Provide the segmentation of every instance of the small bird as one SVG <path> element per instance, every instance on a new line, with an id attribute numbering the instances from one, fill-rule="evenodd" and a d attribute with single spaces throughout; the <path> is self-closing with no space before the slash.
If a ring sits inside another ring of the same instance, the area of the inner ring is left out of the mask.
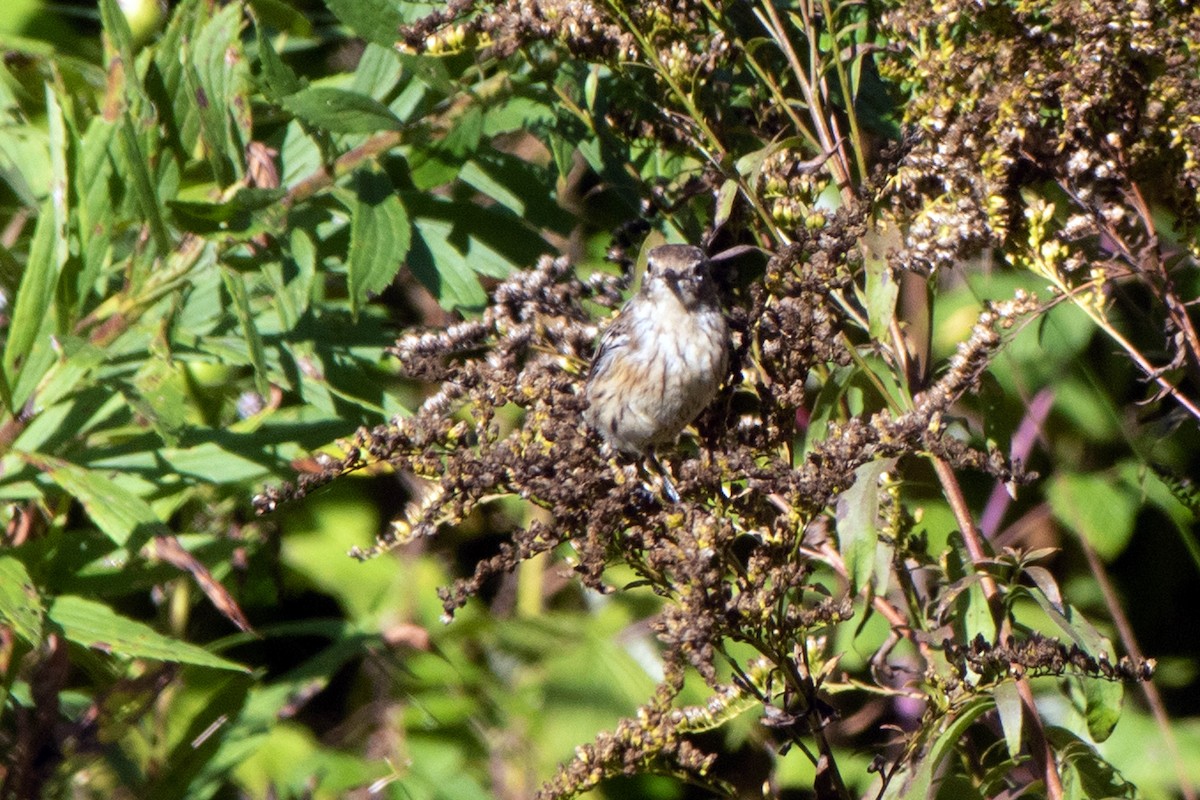
<path id="1" fill-rule="evenodd" d="M 725 376 L 729 357 L 729 330 L 721 309 L 709 262 L 701 248 L 685 245 L 662 245 L 651 250 L 639 292 L 628 301 L 602 337 L 588 375 L 584 394 L 589 405 L 584 413 L 586 422 L 615 450 L 654 459 L 654 446 L 668 444 L 710 403 Z M 676 494 L 666 478 L 668 494 Z"/>

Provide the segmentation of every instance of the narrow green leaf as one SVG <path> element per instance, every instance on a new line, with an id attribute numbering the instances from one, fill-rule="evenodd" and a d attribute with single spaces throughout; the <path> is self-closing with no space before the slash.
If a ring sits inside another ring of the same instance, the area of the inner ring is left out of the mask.
<path id="1" fill-rule="evenodd" d="M 372 293 L 379 293 L 390 284 L 403 264 L 411 243 L 411 226 L 405 209 L 387 176 L 381 173 L 363 170 L 355 174 L 355 199 L 351 209 L 350 249 L 347 261 L 348 279 L 352 312 L 357 315 Z"/>
<path id="2" fill-rule="evenodd" d="M 232 299 L 235 312 L 249 348 L 250 361 L 254 371 L 256 391 L 263 397 L 268 397 L 270 393 L 270 383 L 263 342 L 252 313 L 244 280 L 241 274 L 224 267 L 221 272 L 225 287 Z"/>
<path id="3" fill-rule="evenodd" d="M 515 222 L 507 211 L 481 207 L 477 203 L 447 201 L 421 192 L 403 192 L 401 197 L 415 227 L 427 246 L 442 262 L 437 268 L 456 266 L 460 260 L 467 273 L 473 272 L 496 278 L 504 278 L 514 270 L 528 267 L 551 249 L 545 239 L 537 232 Z M 414 242 L 413 258 L 418 254 Z"/>
<path id="4" fill-rule="evenodd" d="M 924 757 L 920 760 L 918 768 L 899 795 L 902 800 L 932 800 L 936 793 L 934 778 L 947 755 L 953 751 L 968 728 L 983 714 L 993 707 L 992 698 L 981 697 L 972 701 L 954 717 L 950 721 L 935 738 Z"/>
<path id="5" fill-rule="evenodd" d="M 77 317 L 83 314 L 98 279 L 109 263 L 112 243 L 111 234 L 114 201 L 110 190 L 113 162 L 110 152 L 115 133 L 115 126 L 100 116 L 91 119 L 80 141 L 75 162 L 74 190 L 76 194 L 77 231 L 87 231 L 81 257 L 84 264 L 74 280 L 75 305 L 72 312 Z"/>
<path id="6" fill-rule="evenodd" d="M 128 168 L 127 176 L 132 184 L 133 194 L 160 252 L 164 254 L 170 252 L 171 248 L 166 226 L 161 214 L 160 200 L 154 186 L 147 162 L 142 152 L 131 117 L 126 113 L 123 118 L 118 134 L 122 154 Z"/>
<path id="7" fill-rule="evenodd" d="M 512 188 L 510 184 L 493 176 L 489 170 L 488 165 L 482 164 L 477 160 L 472 160 L 463 165 L 459 173 L 459 179 L 518 215 L 524 215 L 526 208 L 523 200 Z"/>
<path id="8" fill-rule="evenodd" d="M 713 224 L 713 228 L 719 228 L 729 219 L 732 213 L 733 206 L 738 194 L 739 186 L 737 182 L 728 178 L 722 185 L 718 193 L 716 208 Z"/>
<path id="9" fill-rule="evenodd" d="M 1099 632 L 1077 609 L 1070 605 L 1061 605 L 1055 602 L 1042 591 L 1030 591 L 1029 594 L 1061 631 L 1089 655 L 1097 656 L 1101 653 L 1110 652 L 1110 643 Z"/>
<path id="10" fill-rule="evenodd" d="M 97 602 L 76 596 L 60 596 L 54 600 L 48 612 L 48 618 L 58 625 L 67 639 L 82 646 L 121 656 L 190 664 L 228 670 L 246 671 L 244 667 L 213 654 L 198 646 L 162 635 L 145 624 L 119 615 L 107 606 Z"/>
<path id="11" fill-rule="evenodd" d="M 49 408 L 77 390 L 81 381 L 106 359 L 107 355 L 103 349 L 96 347 L 77 337 L 65 335 L 59 342 L 59 361 L 47 371 L 37 389 L 37 401 L 40 409 Z M 23 434 L 22 441 L 27 441 Z M 26 445 L 27 450 L 32 446 Z"/>
<path id="12" fill-rule="evenodd" d="M 62 265 L 60 260 L 61 252 L 56 245 L 63 233 L 53 200 L 47 199 L 40 208 L 31 243 L 29 256 L 17 293 L 5 344 L 3 365 L 7 385 L 15 382 L 14 377 L 29 360 L 30 352 L 48 317 Z M 12 413 L 17 413 L 12 404 L 24 404 L 25 397 L 6 397 L 6 404 Z"/>
<path id="13" fill-rule="evenodd" d="M 899 295 L 899 282 L 887 264 L 886 259 L 872 256 L 865 259 L 865 296 L 869 322 L 869 332 L 872 339 L 879 340 L 886 337 L 895 314 L 896 303 Z"/>
<path id="14" fill-rule="evenodd" d="M 1020 754 L 1023 716 L 1023 708 L 1016 681 L 1005 680 L 998 684 L 993 690 L 993 694 L 1005 739 L 1007 749 L 1011 757 L 1015 758 Z"/>
<path id="15" fill-rule="evenodd" d="M 995 618 L 990 604 L 981 583 L 977 581 L 969 585 L 962 596 L 965 600 L 965 607 L 962 617 L 966 641 L 973 641 L 981 635 L 986 642 L 996 642 L 997 628 Z"/>
<path id="16" fill-rule="evenodd" d="M 62 460 L 39 454 L 24 454 L 27 461 L 44 472 L 67 493 L 81 503 L 94 524 L 113 541 L 120 546 L 139 547 L 155 535 L 169 535 L 169 531 L 147 503 L 106 476 Z"/>
<path id="17" fill-rule="evenodd" d="M 851 487 L 839 495 L 836 506 L 836 526 L 840 551 L 845 561 L 852 595 L 857 593 L 860 588 L 870 583 L 876 564 L 875 550 L 878 542 L 879 477 L 895 466 L 896 458 L 886 458 L 870 462 L 859 467 L 855 472 L 855 479 Z"/>
<path id="18" fill-rule="evenodd" d="M 134 64 L 133 47 L 133 35 L 127 20 L 119 5 L 117 0 L 100 0 L 99 6 L 101 23 L 105 35 L 110 45 L 128 69 L 132 69 Z"/>
<path id="19" fill-rule="evenodd" d="M 310 86 L 285 97 L 279 101 L 282 107 L 303 121 L 336 133 L 371 133 L 384 130 L 399 130 L 403 125 L 387 106 L 366 95 L 335 88 Z"/>
<path id="20" fill-rule="evenodd" d="M 9 556 L 0 556 L 0 616 L 18 637 L 31 646 L 35 646 L 41 641 L 44 610 L 36 588 L 23 563 Z"/>

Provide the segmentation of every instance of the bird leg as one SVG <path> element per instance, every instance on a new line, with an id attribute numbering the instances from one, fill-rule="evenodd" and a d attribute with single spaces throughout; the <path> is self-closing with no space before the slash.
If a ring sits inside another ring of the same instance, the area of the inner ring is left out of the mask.
<path id="1" fill-rule="evenodd" d="M 680 496 L 671 478 L 669 470 L 658 458 L 652 447 L 647 453 L 645 463 L 653 467 L 661 481 L 662 494 L 669 501 L 676 504 L 681 502 Z"/>

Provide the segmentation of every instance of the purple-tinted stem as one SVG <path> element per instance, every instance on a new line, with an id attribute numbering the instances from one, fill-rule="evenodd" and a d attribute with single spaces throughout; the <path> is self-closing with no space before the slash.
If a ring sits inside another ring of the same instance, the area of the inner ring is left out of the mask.
<path id="1" fill-rule="evenodd" d="M 1042 427 L 1054 401 L 1054 390 L 1045 387 L 1035 395 L 1028 405 L 1027 412 L 1012 440 L 1011 460 L 1015 463 L 1026 462 L 1036 440 L 1041 434 Z M 1007 487 L 1002 482 L 998 482 L 991 493 L 980 520 L 979 529 L 984 537 L 990 539 L 997 531 L 1012 500 Z"/>

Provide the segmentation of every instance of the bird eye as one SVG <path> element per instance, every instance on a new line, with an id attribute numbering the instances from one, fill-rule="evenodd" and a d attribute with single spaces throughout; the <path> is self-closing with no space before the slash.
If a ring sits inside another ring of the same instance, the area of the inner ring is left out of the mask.
<path id="1" fill-rule="evenodd" d="M 698 261 L 693 268 L 693 274 L 698 277 L 703 276 L 705 272 L 706 266 L 706 262 L 702 261 Z"/>

